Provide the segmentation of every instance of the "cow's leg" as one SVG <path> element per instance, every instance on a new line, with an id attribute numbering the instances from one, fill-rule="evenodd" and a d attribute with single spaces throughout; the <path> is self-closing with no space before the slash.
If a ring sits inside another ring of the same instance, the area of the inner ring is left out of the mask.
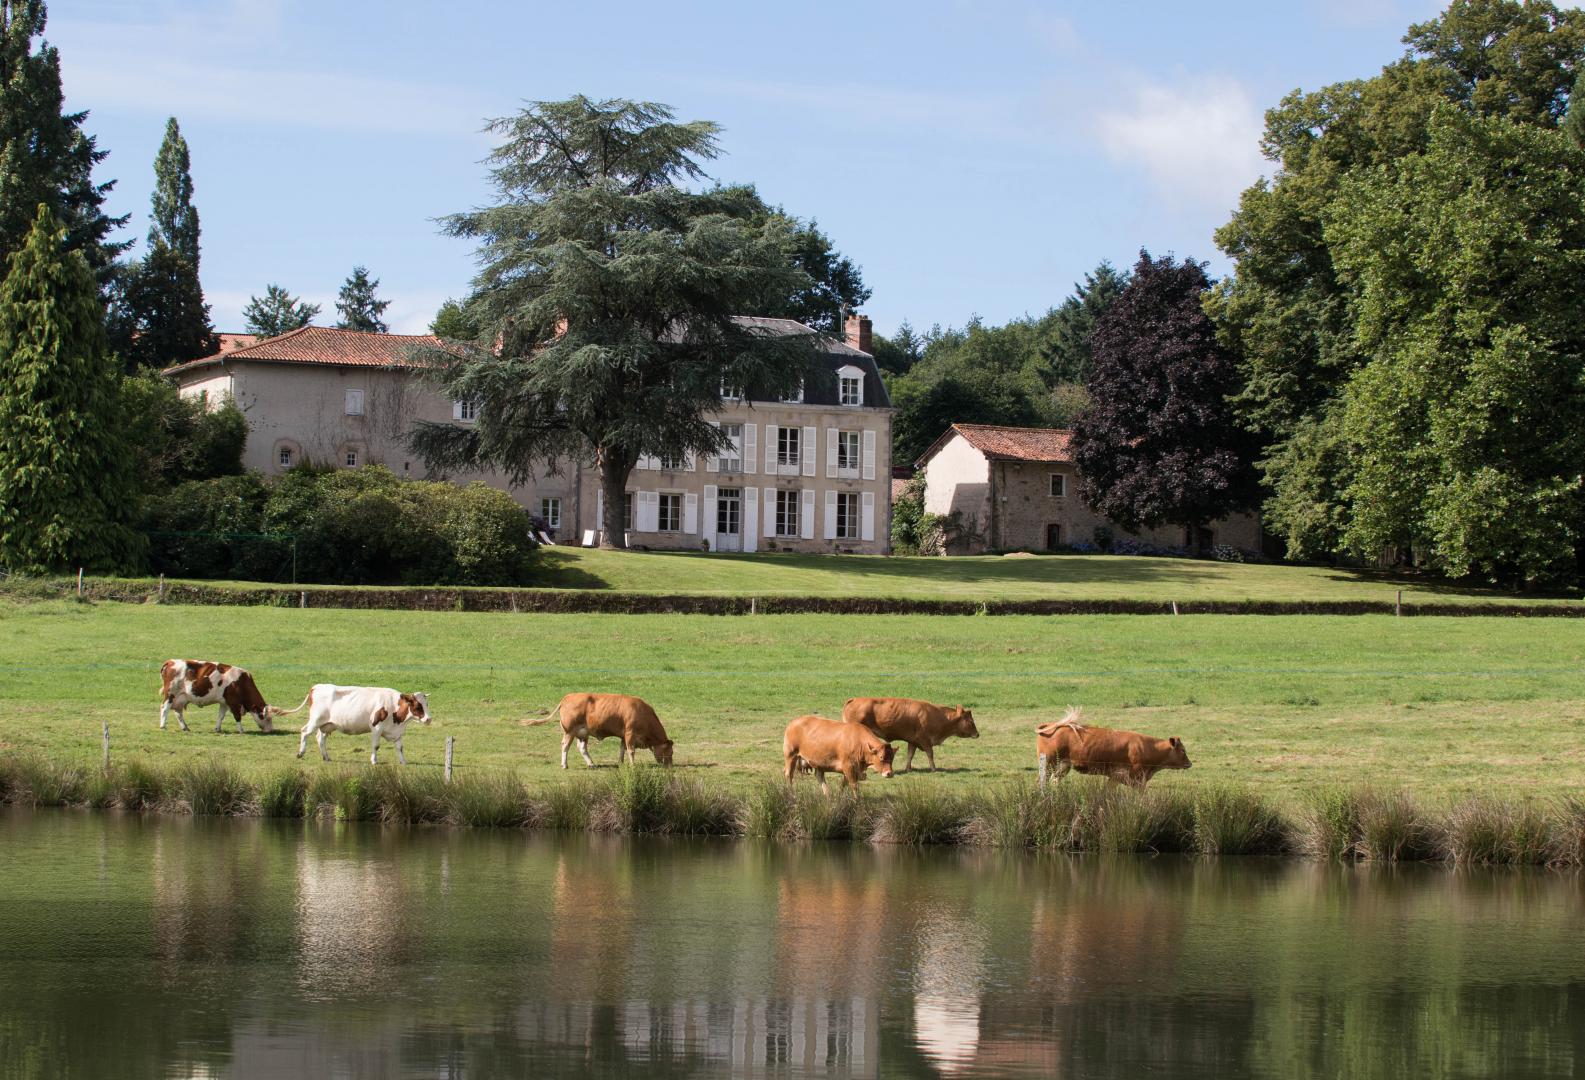
<path id="1" fill-rule="evenodd" d="M 594 767 L 595 764 L 588 751 L 588 737 L 584 736 L 577 739 L 578 748 L 583 759 L 589 767 Z"/>
<path id="2" fill-rule="evenodd" d="M 826 769 L 815 767 L 815 773 L 821 788 L 823 795 L 829 797 L 830 794 L 826 779 Z"/>
<path id="3" fill-rule="evenodd" d="M 306 743 L 308 735 L 312 727 L 312 721 L 303 727 L 301 731 L 299 746 L 296 756 L 299 760 L 303 757 L 306 750 Z"/>
<path id="4" fill-rule="evenodd" d="M 1071 761 L 1067 759 L 1059 759 L 1055 768 L 1053 779 L 1057 781 L 1061 780 L 1071 771 L 1072 767 Z"/>
<path id="5" fill-rule="evenodd" d="M 323 761 L 330 761 L 325 747 L 327 733 L 322 727 L 316 731 L 316 739 L 319 751 Z"/>
<path id="6" fill-rule="evenodd" d="M 568 766 L 568 751 L 572 741 L 572 735 L 564 731 L 561 743 L 560 762 L 561 768 L 565 770 Z"/>
<path id="7" fill-rule="evenodd" d="M 243 733 L 243 725 L 242 718 L 243 714 L 240 705 L 233 705 L 231 708 L 234 718 L 238 735 Z"/>
<path id="8" fill-rule="evenodd" d="M 377 727 L 371 728 L 371 764 L 377 764 L 377 755 L 381 740 L 381 734 Z"/>
<path id="9" fill-rule="evenodd" d="M 907 743 L 908 749 L 903 771 L 907 772 L 911 772 L 913 758 L 917 748 L 913 743 Z"/>
<path id="10" fill-rule="evenodd" d="M 934 760 L 934 749 L 933 745 L 927 742 L 924 747 L 930 766 L 930 771 L 936 771 L 936 764 Z"/>
<path id="11" fill-rule="evenodd" d="M 175 707 L 175 713 L 181 730 L 185 732 L 191 731 L 189 727 L 186 723 L 184 717 L 185 705 Z"/>
<path id="12" fill-rule="evenodd" d="M 784 771 L 785 777 L 790 790 L 793 785 L 794 775 L 796 770 L 799 755 L 795 752 L 787 752 L 785 756 Z"/>
<path id="13" fill-rule="evenodd" d="M 402 765 L 406 764 L 404 751 L 403 750 L 402 736 L 399 735 L 396 741 L 396 745 L 399 761 Z"/>
<path id="14" fill-rule="evenodd" d="M 168 715 L 171 709 L 171 699 L 167 696 L 162 703 L 159 716 L 159 727 L 162 731 L 166 728 Z"/>

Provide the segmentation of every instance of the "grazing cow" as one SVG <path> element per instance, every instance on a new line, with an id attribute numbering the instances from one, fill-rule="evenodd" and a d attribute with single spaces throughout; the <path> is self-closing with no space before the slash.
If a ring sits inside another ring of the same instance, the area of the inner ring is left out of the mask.
<path id="1" fill-rule="evenodd" d="M 978 738 L 979 734 L 970 711 L 960 705 L 949 708 L 920 700 L 900 698 L 851 698 L 845 704 L 842 718 L 845 723 L 862 725 L 889 742 L 900 741 L 907 743 L 908 751 L 903 771 L 909 771 L 916 750 L 925 750 L 931 770 L 935 772 L 934 747 L 940 745 L 949 737 Z"/>
<path id="2" fill-rule="evenodd" d="M 272 717 L 280 711 L 267 705 L 249 672 L 242 668 L 218 662 L 168 659 L 161 666 L 161 690 L 162 704 L 159 717 L 159 727 L 165 730 L 169 713 L 174 711 L 182 731 L 191 731 L 184 719 L 184 709 L 190 705 L 199 706 L 218 705 L 215 733 L 222 731 L 224 717 L 229 709 L 235 720 L 238 732 L 242 732 L 243 713 L 253 714 L 262 733 L 273 732 Z"/>
<path id="3" fill-rule="evenodd" d="M 792 785 L 795 771 L 805 766 L 811 768 L 819 781 L 822 791 L 829 795 L 825 775 L 828 771 L 841 773 L 855 797 L 859 794 L 858 784 L 867 769 L 873 768 L 884 777 L 891 777 L 894 748 L 862 725 L 843 723 L 812 715 L 805 715 L 791 722 L 784 732 L 784 771 L 788 786 Z"/>
<path id="4" fill-rule="evenodd" d="M 1133 732 L 1091 726 L 1080 722 L 1080 709 L 1072 708 L 1061 720 L 1040 725 L 1037 729 L 1037 753 L 1055 765 L 1057 781 L 1071 769 L 1083 774 L 1106 775 L 1111 783 L 1126 783 L 1141 789 L 1161 769 L 1187 769 L 1192 766 L 1180 738 L 1159 739 Z"/>
<path id="5" fill-rule="evenodd" d="M 387 688 L 338 686 L 331 684 L 317 684 L 311 687 L 303 702 L 293 710 L 278 710 L 277 715 L 292 715 L 308 706 L 310 715 L 302 729 L 297 757 L 304 756 L 308 736 L 314 733 L 322 760 L 329 761 L 325 745 L 326 735 L 339 731 L 350 734 L 370 733 L 371 737 L 371 764 L 376 764 L 381 738 L 395 742 L 400 763 L 406 765 L 402 740 L 409 721 L 414 720 L 426 725 L 431 722 L 425 693 L 403 693 Z"/>
<path id="6" fill-rule="evenodd" d="M 588 766 L 594 765 L 587 748 L 588 739 L 620 738 L 618 765 L 625 759 L 636 765 L 638 749 L 650 749 L 658 764 L 671 766 L 674 746 L 653 708 L 640 698 L 628 695 L 601 693 L 571 693 L 564 696 L 549 716 L 524 722 L 529 726 L 545 723 L 559 714 L 562 731 L 561 768 L 567 768 L 569 746 L 576 739 L 579 751 Z"/>

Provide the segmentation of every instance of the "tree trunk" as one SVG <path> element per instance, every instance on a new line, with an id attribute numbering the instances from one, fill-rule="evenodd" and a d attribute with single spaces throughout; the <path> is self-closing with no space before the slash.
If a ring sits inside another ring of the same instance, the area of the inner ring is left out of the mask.
<path id="1" fill-rule="evenodd" d="M 633 464 L 622 456 L 608 451 L 602 451 L 597 454 L 597 463 L 603 500 L 603 507 L 599 548 L 625 549 L 627 545 L 624 524 L 625 484 Z"/>

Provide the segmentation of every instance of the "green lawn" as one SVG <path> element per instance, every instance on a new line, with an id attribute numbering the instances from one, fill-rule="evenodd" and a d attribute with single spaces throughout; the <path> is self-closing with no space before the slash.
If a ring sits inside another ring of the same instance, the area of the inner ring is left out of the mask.
<path id="1" fill-rule="evenodd" d="M 1033 771 L 1032 728 L 1074 702 L 1096 723 L 1185 738 L 1195 769 L 1157 783 L 1235 782 L 1283 799 L 1333 784 L 1404 786 L 1431 796 L 1578 792 L 1585 783 L 1585 622 L 1546 619 L 1221 616 L 964 617 L 819 615 L 758 617 L 511 615 L 49 603 L 0 605 L 0 753 L 30 749 L 97 761 L 101 720 L 110 722 L 115 755 L 165 759 L 215 753 L 251 771 L 292 762 L 295 736 L 213 734 L 214 710 L 190 710 L 191 734 L 156 728 L 159 661 L 170 656 L 220 659 L 250 667 L 270 701 L 292 707 L 315 680 L 428 691 L 437 722 L 413 731 L 407 757 L 419 768 L 439 765 L 445 735 L 456 736 L 458 768 L 513 768 L 530 781 L 556 775 L 557 730 L 519 725 L 574 689 L 638 693 L 654 704 L 678 745 L 678 765 L 732 787 L 776 773 L 784 722 L 806 711 L 835 716 L 849 695 L 898 694 L 972 706 L 984 737 L 950 743 L 937 753 L 945 772 L 898 781 L 966 788 Z M 331 753 L 341 766 L 366 761 L 366 740 L 333 735 Z M 615 761 L 614 742 L 593 751 L 604 767 Z"/>
<path id="2" fill-rule="evenodd" d="M 673 594 L 913 598 L 978 600 L 1007 599 L 1351 601 L 1362 600 L 1392 601 L 1398 588 L 1408 601 L 1473 602 L 1514 599 L 1497 591 L 1454 587 L 1431 578 L 1401 578 L 1328 568 L 1101 555 L 987 556 L 945 558 L 603 551 L 571 548 L 546 548 L 546 586 Z"/>

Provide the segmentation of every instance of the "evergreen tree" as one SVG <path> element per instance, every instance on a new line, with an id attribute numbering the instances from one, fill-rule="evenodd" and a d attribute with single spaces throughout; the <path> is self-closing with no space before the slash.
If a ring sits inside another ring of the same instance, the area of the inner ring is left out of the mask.
<path id="1" fill-rule="evenodd" d="M 877 334 L 873 335 L 874 358 L 881 371 L 891 374 L 904 375 L 923 358 L 925 342 L 913 329 L 905 318 L 894 334 L 888 336 Z"/>
<path id="2" fill-rule="evenodd" d="M 1237 389 L 1239 375 L 1235 359 L 1217 344 L 1214 326 L 1202 308 L 1202 296 L 1210 286 L 1202 265 L 1191 260 L 1153 259 L 1142 250 L 1130 282 L 1097 323 L 1092 339 L 1092 368 L 1087 387 L 1092 403 L 1075 421 L 1071 448 L 1090 506 L 1132 532 L 1171 523 L 1193 529 L 1248 505 L 1255 496 L 1249 439 L 1239 427 L 1227 398 Z"/>
<path id="3" fill-rule="evenodd" d="M 490 155 L 497 204 L 445 219 L 450 234 L 480 239 L 482 268 L 465 311 L 495 348 L 437 354 L 434 378 L 448 398 L 481 402 L 477 425 L 422 424 L 411 441 L 432 469 L 496 466 L 517 480 L 531 473 L 535 465 L 593 453 L 604 495 L 603 543 L 623 547 L 624 486 L 640 454 L 714 453 L 723 447 L 720 432 L 708 419 L 721 409 L 721 385 L 740 386 L 751 400 L 777 400 L 814 371 L 814 335 L 765 335 L 734 321 L 756 299 L 807 289 L 808 277 L 789 256 L 794 237 L 786 220 L 775 215 L 755 224 L 753 204 L 740 189 L 687 190 L 681 183 L 703 177 L 702 160 L 715 156 L 717 124 L 675 123 L 670 109 L 653 103 L 579 98 L 539 103 L 489 125 L 505 139 Z"/>
<path id="4" fill-rule="evenodd" d="M 155 161 L 155 184 L 151 198 L 152 206 L 149 242 L 151 249 L 162 242 L 187 261 L 196 277 L 200 266 L 199 223 L 198 213 L 192 202 L 193 184 L 190 173 L 190 159 L 188 146 L 180 131 L 176 117 L 170 117 L 165 135 Z"/>
<path id="5" fill-rule="evenodd" d="M 107 242 L 108 235 L 128 219 L 106 217 L 101 207 L 114 181 L 96 185 L 92 179 L 93 168 L 107 156 L 81 128 L 86 112 L 64 113 L 58 52 L 44 44 L 35 53 L 32 42 L 44 32 L 47 8 L 43 0 L 0 0 L 0 265 L 27 240 L 39 205 L 44 203 L 66 230 L 69 249 L 81 252 L 103 283 L 108 281 L 114 260 L 129 244 Z"/>
<path id="6" fill-rule="evenodd" d="M 375 293 L 379 283 L 378 279 L 370 279 L 366 268 L 360 265 L 355 268 L 340 290 L 336 307 L 342 318 L 337 324 L 338 328 L 365 332 L 384 333 L 388 331 L 388 327 L 381 317 L 390 302 L 377 299 Z"/>
<path id="7" fill-rule="evenodd" d="M 1567 110 L 1561 127 L 1577 148 L 1585 149 L 1585 66 L 1581 66 L 1570 94 Z"/>
<path id="8" fill-rule="evenodd" d="M 144 367 L 157 369 L 214 354 L 219 346 L 210 319 L 210 308 L 204 301 L 199 280 L 187 260 L 161 240 L 156 240 L 147 258 L 127 268 L 113 291 L 109 323 L 110 343 L 130 373 Z"/>
<path id="9" fill-rule="evenodd" d="M 1051 389 L 1063 384 L 1084 384 L 1088 379 L 1091 357 L 1090 338 L 1099 319 L 1122 292 L 1128 281 L 1128 273 L 1119 271 L 1104 259 L 1094 271 L 1086 274 L 1084 282 L 1076 284 L 1074 293 L 1059 306 L 1050 318 L 1041 352 L 1046 382 Z"/>
<path id="10" fill-rule="evenodd" d="M 448 299 L 442 304 L 429 328 L 431 334 L 446 339 L 460 341 L 474 341 L 478 336 L 478 328 L 466 313 L 464 305 L 453 299 Z"/>
<path id="11" fill-rule="evenodd" d="M 249 304 L 242 310 L 247 332 L 266 338 L 277 336 L 310 324 L 320 312 L 320 306 L 299 300 L 278 284 L 269 284 L 263 297 L 251 296 Z"/>
<path id="12" fill-rule="evenodd" d="M 77 565 L 97 569 L 127 569 L 136 562 L 141 540 L 128 525 L 134 514 L 137 485 L 120 438 L 121 421 L 117 379 L 106 348 L 102 308 L 93 274 L 81 252 L 68 250 L 66 233 L 47 206 L 39 206 L 35 224 L 23 247 L 12 255 L 0 295 L 0 566 L 27 573 L 69 570 Z"/>

